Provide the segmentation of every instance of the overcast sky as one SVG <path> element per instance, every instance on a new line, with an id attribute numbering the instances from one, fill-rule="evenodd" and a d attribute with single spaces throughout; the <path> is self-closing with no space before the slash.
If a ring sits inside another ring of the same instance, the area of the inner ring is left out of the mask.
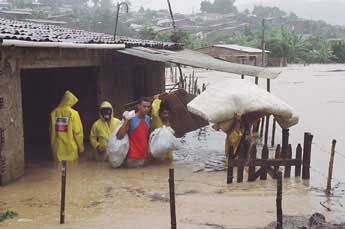
<path id="1" fill-rule="evenodd" d="M 321 19 L 333 24 L 340 24 L 345 25 L 345 0 L 236 0 L 236 6 L 241 10 L 247 8 L 251 9 L 255 5 L 261 4 L 271 6 L 277 6 L 289 12 L 291 11 L 296 12 L 298 16 L 309 19 Z M 203 0 L 170 0 L 174 12 L 187 13 L 189 14 L 194 12 L 198 12 L 200 7 L 200 2 Z M 140 6 L 144 6 L 144 8 L 159 9 L 167 9 L 167 0 L 131 0 L 133 9 L 138 9 Z"/>

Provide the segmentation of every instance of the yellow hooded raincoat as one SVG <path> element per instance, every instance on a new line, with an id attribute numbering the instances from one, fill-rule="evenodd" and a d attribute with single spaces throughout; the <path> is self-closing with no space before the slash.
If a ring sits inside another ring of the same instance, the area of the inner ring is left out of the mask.
<path id="1" fill-rule="evenodd" d="M 67 161 L 73 161 L 78 159 L 78 152 L 84 152 L 83 135 L 83 128 L 80 117 L 78 112 L 72 108 L 78 101 L 77 97 L 74 96 L 70 91 L 66 91 L 58 107 L 54 109 L 51 113 L 51 126 L 50 130 L 51 134 L 51 145 L 54 159 L 58 161 L 66 160 Z"/>
<path id="2" fill-rule="evenodd" d="M 159 99 L 155 99 L 152 104 L 151 117 L 152 121 L 151 124 L 152 130 L 154 130 L 163 126 L 163 125 L 167 126 L 171 126 L 170 122 L 163 123 L 159 115 L 160 106 L 162 101 Z M 172 160 L 173 160 L 173 152 L 171 151 L 170 150 L 167 154 L 167 158 L 165 159 Z"/>
<path id="3" fill-rule="evenodd" d="M 95 156 L 97 161 L 106 161 L 108 157 L 108 154 L 101 155 L 97 153 L 96 148 L 101 145 L 101 146 L 106 147 L 108 146 L 108 141 L 110 136 L 114 130 L 119 125 L 120 121 L 119 119 L 114 118 L 114 114 L 112 105 L 108 102 L 104 101 L 106 102 L 101 103 L 100 110 L 103 108 L 108 108 L 112 109 L 112 113 L 111 115 L 112 117 L 110 123 L 107 123 L 103 118 L 101 114 L 99 114 L 100 118 L 93 124 L 90 134 L 90 140 L 91 144 L 95 151 Z"/>

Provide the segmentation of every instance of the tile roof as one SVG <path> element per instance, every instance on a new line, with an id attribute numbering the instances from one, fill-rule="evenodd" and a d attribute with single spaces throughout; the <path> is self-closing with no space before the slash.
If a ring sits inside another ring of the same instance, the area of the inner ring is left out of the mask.
<path id="1" fill-rule="evenodd" d="M 147 47 L 159 49 L 176 50 L 183 49 L 183 44 L 168 42 L 164 42 L 148 40 L 142 40 L 119 36 L 118 35 L 115 41 L 113 36 L 106 34 L 74 29 L 53 25 L 41 24 L 0 18 L 0 39 L 9 39 L 39 42 L 63 42 L 85 44 L 124 44 L 128 47 Z"/>

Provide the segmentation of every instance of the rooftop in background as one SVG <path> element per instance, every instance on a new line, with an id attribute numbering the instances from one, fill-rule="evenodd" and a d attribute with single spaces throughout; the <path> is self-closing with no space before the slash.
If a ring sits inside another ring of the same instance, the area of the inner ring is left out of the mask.
<path id="1" fill-rule="evenodd" d="M 28 22 L 0 18 L 0 39 L 8 39 L 28 41 L 39 42 L 63 42 L 85 44 L 124 44 L 128 47 L 134 47 L 138 46 L 145 47 L 149 47 L 159 49 L 176 50 L 183 49 L 183 44 L 179 44 L 170 42 L 162 42 L 158 41 L 134 39 L 126 37 L 117 36 L 115 41 L 113 35 L 106 34 L 73 29 L 63 27 L 54 25 L 43 24 L 39 24 Z"/>
<path id="2" fill-rule="evenodd" d="M 68 23 L 65 21 L 49 20 L 33 19 L 25 19 L 25 21 L 36 23 L 39 23 L 53 25 L 63 25 Z"/>
<path id="3" fill-rule="evenodd" d="M 237 45 L 231 44 L 217 44 L 212 46 L 215 47 L 229 49 L 243 52 L 250 53 L 262 53 L 262 50 L 260 49 L 249 47 Z M 266 53 L 269 53 L 269 51 L 265 50 Z"/>

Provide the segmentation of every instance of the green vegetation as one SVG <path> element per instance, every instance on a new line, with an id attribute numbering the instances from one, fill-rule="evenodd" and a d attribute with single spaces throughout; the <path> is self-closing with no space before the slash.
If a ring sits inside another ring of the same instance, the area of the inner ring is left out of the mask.
<path id="1" fill-rule="evenodd" d="M 0 223 L 8 219 L 12 219 L 16 217 L 17 216 L 19 215 L 14 211 L 10 210 L 6 210 L 4 213 L 0 213 Z"/>

